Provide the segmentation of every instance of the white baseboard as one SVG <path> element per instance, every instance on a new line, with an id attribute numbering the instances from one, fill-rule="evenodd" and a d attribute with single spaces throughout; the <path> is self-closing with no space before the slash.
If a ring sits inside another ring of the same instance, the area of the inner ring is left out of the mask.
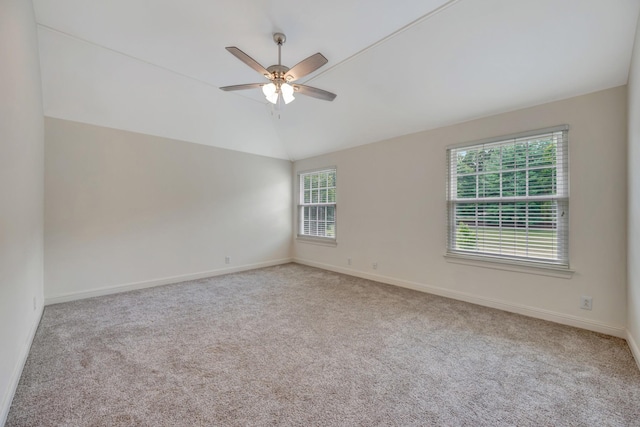
<path id="1" fill-rule="evenodd" d="M 30 351 L 31 346 L 44 311 L 44 306 L 41 306 L 33 323 L 29 332 L 27 339 L 24 343 L 20 352 L 18 361 L 15 366 L 11 375 L 9 385 L 3 397 L 2 403 L 0 407 L 0 426 L 4 426 L 6 422 L 14 395 L 16 391 L 25 365 Z"/>
<path id="2" fill-rule="evenodd" d="M 293 261 L 292 257 L 264 262 L 224 268 L 202 272 L 149 280 L 125 284 L 110 286 L 83 291 L 73 292 L 45 298 L 45 305 L 49 305 L 88 298 L 135 290 L 199 279 L 244 271 L 289 263 Z"/>
<path id="3" fill-rule="evenodd" d="M 627 330 L 626 339 L 627 343 L 630 348 L 635 360 L 638 367 L 640 370 L 640 348 L 634 339 L 634 338 L 631 333 Z"/>
<path id="4" fill-rule="evenodd" d="M 467 293 L 405 280 L 379 275 L 362 272 L 354 269 L 344 268 L 336 266 L 298 258 L 294 258 L 293 262 L 366 279 L 415 290 L 446 297 L 488 307 L 494 308 L 523 315 L 605 334 L 621 338 L 628 338 L 625 327 L 620 327 L 552 311 L 479 296 Z"/>

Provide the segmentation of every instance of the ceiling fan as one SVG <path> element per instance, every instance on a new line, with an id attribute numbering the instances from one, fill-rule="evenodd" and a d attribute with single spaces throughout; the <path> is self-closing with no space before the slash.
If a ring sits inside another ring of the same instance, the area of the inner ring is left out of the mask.
<path id="1" fill-rule="evenodd" d="M 286 104 L 294 100 L 294 92 L 323 100 L 334 101 L 336 94 L 317 88 L 300 84 L 290 84 L 293 82 L 313 72 L 327 63 L 328 61 L 320 52 L 308 57 L 291 68 L 281 65 L 281 48 L 287 37 L 281 33 L 275 33 L 272 38 L 278 46 L 278 64 L 265 68 L 252 58 L 236 47 L 225 47 L 228 51 L 250 67 L 269 79 L 270 83 L 253 83 L 221 87 L 220 90 L 229 91 L 251 89 L 261 87 L 266 99 L 273 104 L 277 104 L 280 99 Z"/>

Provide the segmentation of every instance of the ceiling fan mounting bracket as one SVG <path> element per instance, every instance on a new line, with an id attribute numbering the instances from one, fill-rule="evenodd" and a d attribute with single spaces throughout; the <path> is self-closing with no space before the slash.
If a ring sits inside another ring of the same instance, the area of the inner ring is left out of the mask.
<path id="1" fill-rule="evenodd" d="M 286 36 L 282 33 L 277 32 L 279 33 L 273 33 L 273 39 L 276 44 L 280 46 L 286 42 Z"/>

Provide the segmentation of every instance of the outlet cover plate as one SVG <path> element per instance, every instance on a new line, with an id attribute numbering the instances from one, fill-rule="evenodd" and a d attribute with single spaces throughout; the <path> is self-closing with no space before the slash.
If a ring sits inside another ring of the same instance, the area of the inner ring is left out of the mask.
<path id="1" fill-rule="evenodd" d="M 581 296 L 580 304 L 580 308 L 586 310 L 592 310 L 592 297 L 588 296 Z"/>

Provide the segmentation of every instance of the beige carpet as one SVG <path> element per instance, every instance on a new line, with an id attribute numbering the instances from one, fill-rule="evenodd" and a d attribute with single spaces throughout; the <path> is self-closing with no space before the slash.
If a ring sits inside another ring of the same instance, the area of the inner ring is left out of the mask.
<path id="1" fill-rule="evenodd" d="M 7 426 L 271 426 L 377 426 L 625 426 L 640 425 L 640 374 L 624 340 L 295 264 L 288 265 L 50 306 L 46 308 L 9 414 Z"/>

